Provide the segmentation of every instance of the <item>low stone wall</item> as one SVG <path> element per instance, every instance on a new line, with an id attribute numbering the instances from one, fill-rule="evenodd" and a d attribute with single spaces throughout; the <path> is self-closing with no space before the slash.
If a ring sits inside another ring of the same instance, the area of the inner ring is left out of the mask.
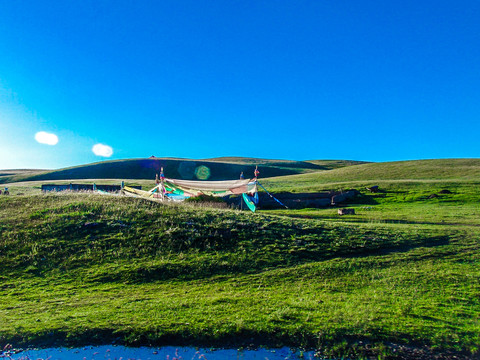
<path id="1" fill-rule="evenodd" d="M 42 187 L 42 192 L 49 192 L 53 191 L 57 192 L 62 191 L 94 191 L 94 184 L 43 184 Z M 117 192 L 121 190 L 121 185 L 95 185 L 97 190 L 109 192 Z M 130 186 L 130 187 L 138 189 L 142 190 L 142 186 Z"/>
<path id="2" fill-rule="evenodd" d="M 359 191 L 353 189 L 351 190 L 336 192 L 332 191 L 330 192 L 308 193 L 290 193 L 286 192 L 271 194 L 274 196 L 289 208 L 293 209 L 306 208 L 317 208 L 338 205 L 348 200 L 353 198 L 359 194 Z M 282 208 L 282 206 L 267 194 L 263 192 L 259 192 L 259 208 L 264 209 L 273 209 Z"/>

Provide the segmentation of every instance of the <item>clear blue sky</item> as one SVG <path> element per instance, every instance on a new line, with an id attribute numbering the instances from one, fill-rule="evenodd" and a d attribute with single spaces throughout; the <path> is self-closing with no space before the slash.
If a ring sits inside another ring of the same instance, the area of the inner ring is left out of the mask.
<path id="1" fill-rule="evenodd" d="M 347 159 L 377 161 L 480 156 L 480 1 L 333 1 L 329 0 L 293 1 L 242 0 L 238 1 L 167 0 L 163 1 L 0 1 L 0 168 L 56 168 L 104 160 L 156 156 L 199 158 L 222 156 L 241 156 L 288 159 Z M 41 144 L 34 139 L 40 130 L 58 136 L 57 145 Z M 95 155 L 91 148 L 98 143 L 112 147 L 113 155 L 105 157 Z"/>

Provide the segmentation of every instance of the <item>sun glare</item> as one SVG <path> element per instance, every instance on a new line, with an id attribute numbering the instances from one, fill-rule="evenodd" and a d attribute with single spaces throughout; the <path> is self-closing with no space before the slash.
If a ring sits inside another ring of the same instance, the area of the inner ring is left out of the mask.
<path id="1" fill-rule="evenodd" d="M 92 148 L 93 153 L 98 156 L 107 157 L 108 157 L 112 156 L 113 152 L 113 150 L 110 146 L 102 144 L 98 143 L 100 144 L 95 144 Z"/>
<path id="2" fill-rule="evenodd" d="M 45 131 L 40 131 L 35 134 L 35 139 L 38 143 L 50 145 L 55 145 L 58 143 L 58 139 L 57 135 L 51 133 L 43 132 Z"/>

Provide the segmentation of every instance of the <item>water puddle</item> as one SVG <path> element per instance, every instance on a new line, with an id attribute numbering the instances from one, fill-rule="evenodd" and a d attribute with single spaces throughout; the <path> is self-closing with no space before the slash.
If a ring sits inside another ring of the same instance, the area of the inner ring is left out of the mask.
<path id="1" fill-rule="evenodd" d="M 5 352 L 0 352 L 0 359 L 17 360 L 131 360 L 218 360 L 222 359 L 243 360 L 289 360 L 300 359 L 307 360 L 314 359 L 314 351 L 304 352 L 287 348 L 271 349 L 243 350 L 229 349 L 209 349 L 186 347 L 162 347 L 158 348 L 148 347 L 141 347 L 137 348 L 118 346 L 95 346 L 96 347 L 68 348 L 56 348 L 25 350 L 15 353 L 15 351 Z"/>

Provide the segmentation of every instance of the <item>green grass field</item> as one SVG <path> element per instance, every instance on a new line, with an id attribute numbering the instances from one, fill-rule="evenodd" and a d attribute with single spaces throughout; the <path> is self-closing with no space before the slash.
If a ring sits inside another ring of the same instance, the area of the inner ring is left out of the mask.
<path id="1" fill-rule="evenodd" d="M 0 292 L 0 343 L 77 344 L 116 342 L 131 344 L 186 344 L 218 346 L 281 345 L 316 347 L 321 353 L 335 356 L 395 358 L 396 343 L 403 349 L 423 349 L 429 354 L 441 353 L 467 357 L 478 357 L 480 353 L 480 198 L 477 160 L 431 160 L 431 161 L 357 165 L 316 173 L 266 179 L 261 182 L 272 190 L 306 192 L 347 188 L 361 189 L 363 194 L 347 205 L 357 210 L 353 216 L 339 216 L 334 208 L 248 212 L 214 209 L 199 205 L 166 205 L 130 198 L 83 194 L 39 194 L 39 182 L 9 184 L 13 196 L 0 196 Z M 382 192 L 372 194 L 363 188 L 377 184 Z M 152 181 L 137 180 L 138 184 L 149 187 Z M 452 193 L 438 194 L 447 189 Z"/>

